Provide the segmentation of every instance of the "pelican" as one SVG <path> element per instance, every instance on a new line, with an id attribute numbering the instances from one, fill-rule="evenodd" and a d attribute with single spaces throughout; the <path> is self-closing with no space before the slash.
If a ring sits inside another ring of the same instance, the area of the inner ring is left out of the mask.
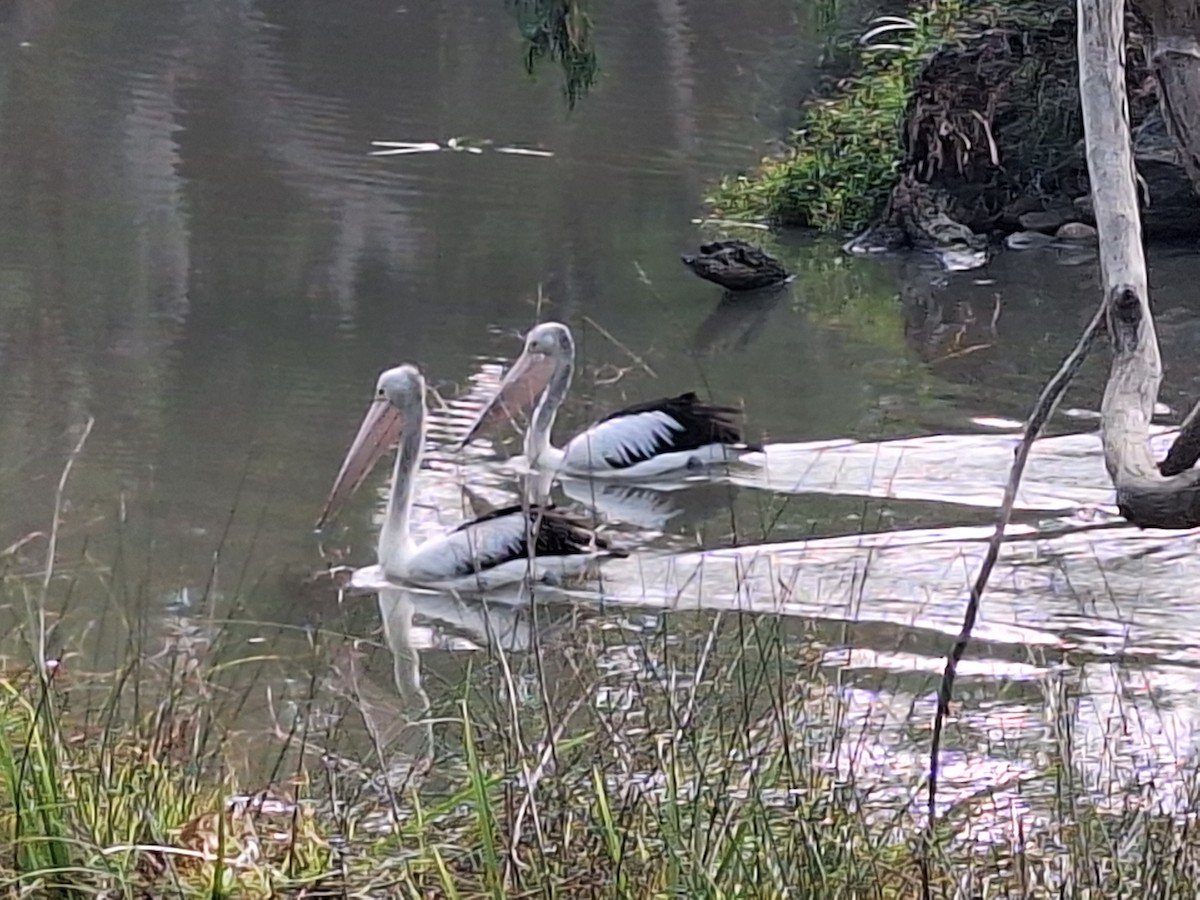
<path id="1" fill-rule="evenodd" d="M 738 409 L 704 403 L 692 392 L 624 408 L 604 418 L 570 440 L 561 450 L 551 445 L 550 436 L 556 415 L 568 392 L 574 369 L 575 345 L 568 326 L 549 321 L 533 328 L 525 338 L 524 350 L 505 377 L 497 393 L 478 415 L 459 447 L 496 423 L 537 404 L 524 439 L 524 453 L 531 468 L 592 477 L 647 478 L 732 460 L 747 452 L 761 450 L 761 446 L 745 444 L 736 421 Z"/>
<path id="2" fill-rule="evenodd" d="M 379 376 L 374 399 L 345 458 L 316 527 L 320 528 L 356 491 L 376 463 L 393 444 L 399 442 L 383 526 L 378 539 L 378 574 L 384 579 L 420 585 L 481 590 L 526 579 L 549 582 L 584 573 L 593 562 L 606 557 L 626 555 L 580 521 L 541 504 L 519 505 L 498 509 L 417 545 L 409 533 L 414 481 L 423 453 L 426 413 L 424 378 L 415 366 L 403 365 L 385 371 Z"/>

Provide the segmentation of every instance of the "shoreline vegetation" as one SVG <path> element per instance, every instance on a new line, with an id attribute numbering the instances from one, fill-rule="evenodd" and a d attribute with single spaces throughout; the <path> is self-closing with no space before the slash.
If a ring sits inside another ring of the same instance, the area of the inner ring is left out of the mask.
<path id="1" fill-rule="evenodd" d="M 937 0 L 915 4 L 906 16 L 882 16 L 853 44 L 854 72 L 805 105 L 803 125 L 791 134 L 785 153 L 765 158 L 748 173 L 724 178 L 704 201 L 713 220 L 764 224 L 855 234 L 845 249 L 857 253 L 909 248 L 939 251 L 968 250 L 983 253 L 988 243 L 1003 237 L 1012 250 L 1040 246 L 1047 240 L 1092 241 L 1096 233 L 1082 143 L 1073 4 L 1034 0 L 1006 4 Z M 1197 232 L 1200 212 L 1187 174 L 1158 111 L 1156 85 L 1147 66 L 1148 25 L 1132 8 L 1128 13 L 1127 84 L 1138 168 L 1152 202 L 1143 209 L 1143 223 L 1150 237 L 1172 238 Z"/>
<path id="2" fill-rule="evenodd" d="M 804 122 L 791 135 L 784 154 L 764 157 L 750 173 L 723 178 L 706 201 L 712 216 L 735 221 L 768 222 L 785 227 L 810 227 L 824 231 L 859 229 L 866 226 L 882 207 L 903 158 L 902 119 L 927 55 L 953 42 L 964 5 L 956 0 L 924 6 L 909 18 L 887 17 L 864 35 L 866 45 L 850 48 L 854 72 L 831 85 L 827 95 L 811 99 L 804 107 Z"/>
<path id="3" fill-rule="evenodd" d="M 146 634 L 129 643 L 128 658 L 112 673 L 74 671 L 69 647 L 40 674 L 33 647 L 24 666 L 8 659 L 0 679 L 0 897 L 727 897 L 920 898 L 923 754 L 879 767 L 897 709 L 865 710 L 850 699 L 856 682 L 828 656 L 839 646 L 835 633 L 800 631 L 785 617 L 727 614 L 673 623 L 670 641 L 574 614 L 567 639 L 547 630 L 534 654 L 487 648 L 458 694 L 416 716 L 405 702 L 404 654 L 382 608 L 384 638 L 341 639 L 364 628 L 333 628 L 316 636 L 306 688 L 287 706 L 262 686 L 267 677 L 232 679 L 231 671 L 271 661 L 269 643 L 258 657 L 236 658 L 237 612 L 192 623 L 208 640 L 169 642 L 163 653 Z M 1099 788 L 1089 748 L 1075 745 L 1082 675 L 1048 648 L 1036 664 L 1063 672 L 1045 682 L 1048 740 L 1029 743 L 951 723 L 947 754 L 1011 759 L 1007 776 L 947 772 L 931 855 L 934 897 L 1188 897 L 1200 862 L 1200 837 L 1160 804 L 1162 784 Z M 917 720 L 929 719 L 936 675 L 899 676 L 901 702 Z M 10 573 L 0 586 L 10 607 L 31 610 L 27 581 Z M 372 640 L 393 669 L 374 683 L 360 663 Z M 604 664 L 612 648 L 644 660 L 628 672 Z M 1190 768 L 1171 789 L 1181 798 L 1193 796 L 1200 780 Z M 1145 714 L 1117 705 L 1113 728 Z M 367 742 L 347 741 L 353 723 L 366 723 Z M 46 602 L 69 582 L 56 576 Z M 264 693 L 272 725 L 263 725 Z"/>
<path id="4" fill-rule="evenodd" d="M 42 683 L 32 672 L 0 678 L 0 877 L 7 897 L 425 897 L 612 896 L 919 898 L 914 805 L 838 773 L 831 761 L 869 755 L 870 730 L 839 732 L 838 692 L 815 663 L 784 659 L 777 624 L 747 623 L 745 655 L 737 666 L 714 670 L 691 696 L 647 692 L 643 727 L 633 728 L 613 712 L 574 710 L 582 727 L 542 733 L 497 711 L 463 705 L 461 720 L 450 724 L 460 739 L 439 768 L 439 789 L 416 774 L 371 806 L 338 798 L 340 774 L 314 734 L 275 737 L 272 753 L 299 759 L 280 787 L 241 793 L 234 744 L 204 709 L 207 681 L 198 669 L 167 691 L 135 725 L 77 723 L 70 709 L 74 689 L 58 675 Z M 1081 787 L 1086 779 L 1073 765 L 1069 722 L 1055 722 L 1056 756 L 1042 773 L 967 793 L 942 814 L 936 871 L 938 896 L 1114 897 L 1189 896 L 1200 851 L 1194 832 L 1141 805 L 1150 794 L 1098 801 Z M 746 717 L 736 722 L 713 717 L 715 693 L 740 683 L 747 692 Z M 801 677 L 774 685 L 782 667 Z"/>

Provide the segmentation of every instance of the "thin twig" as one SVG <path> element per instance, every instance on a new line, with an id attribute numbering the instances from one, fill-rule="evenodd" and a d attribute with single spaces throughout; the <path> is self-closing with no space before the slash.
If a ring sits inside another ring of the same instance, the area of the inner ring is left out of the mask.
<path id="1" fill-rule="evenodd" d="M 654 378 L 658 377 L 656 373 L 648 364 L 645 360 L 620 341 L 606 329 L 590 317 L 585 315 L 583 318 L 586 323 L 590 325 L 626 354 L 640 367 L 649 375 Z"/>
<path id="2" fill-rule="evenodd" d="M 634 266 L 640 280 L 646 287 L 660 306 L 668 315 L 676 326 L 682 328 L 682 323 L 678 321 L 676 306 L 667 303 L 639 262 L 635 260 Z M 715 396 L 708 378 L 698 354 L 687 354 L 696 370 L 698 377 L 710 399 Z"/>
<path id="3" fill-rule="evenodd" d="M 8 546 L 0 550 L 0 557 L 14 556 L 26 545 L 36 540 L 47 536 L 43 531 L 32 531 Z"/>
<path id="4" fill-rule="evenodd" d="M 939 686 L 937 707 L 932 732 L 930 753 L 926 828 L 920 862 L 923 900 L 931 900 L 929 860 L 934 834 L 941 737 L 952 694 L 957 667 L 970 641 L 982 596 L 999 555 L 1028 457 L 1034 443 L 1087 356 L 1096 339 L 1105 329 L 1107 302 L 1106 298 L 1100 305 L 1069 356 L 1043 389 L 1026 424 L 1022 438 L 1015 451 L 1002 502 L 997 514 L 994 532 L 989 540 L 984 558 L 969 595 L 960 632 L 946 662 Z"/>
<path id="5" fill-rule="evenodd" d="M 766 231 L 770 230 L 770 226 L 764 223 L 748 221 L 744 221 L 716 218 L 694 218 L 690 220 L 691 224 L 702 226 L 713 226 L 721 228 L 742 228 L 762 231 Z"/>
<path id="6" fill-rule="evenodd" d="M 38 630 L 37 658 L 42 677 L 46 678 L 46 644 L 47 640 L 46 621 L 46 608 L 51 580 L 53 576 L 63 501 L 66 485 L 75 462 L 81 453 L 94 425 L 94 417 L 89 416 L 81 434 L 65 463 L 55 491 L 53 512 L 41 589 L 41 595 L 37 610 Z"/>
<path id="7" fill-rule="evenodd" d="M 102 856 L 107 856 L 119 853 L 138 852 L 147 852 L 181 856 L 208 862 L 213 862 L 220 859 L 227 867 L 245 868 L 246 864 L 239 862 L 239 858 L 231 857 L 222 857 L 213 853 L 168 845 L 156 844 L 119 844 L 99 849 Z"/>

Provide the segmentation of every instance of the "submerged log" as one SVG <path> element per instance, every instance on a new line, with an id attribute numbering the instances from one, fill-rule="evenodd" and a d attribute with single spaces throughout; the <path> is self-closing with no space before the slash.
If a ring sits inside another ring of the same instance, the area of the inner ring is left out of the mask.
<path id="1" fill-rule="evenodd" d="M 731 292 L 738 292 L 759 290 L 781 284 L 791 277 L 787 269 L 775 258 L 760 248 L 741 240 L 723 240 L 701 244 L 698 255 L 681 255 L 681 261 L 699 277 L 717 284 Z"/>
<path id="2" fill-rule="evenodd" d="M 1101 270 L 1109 331 L 1114 355 L 1102 405 L 1102 437 L 1106 466 L 1115 486 L 1119 511 L 1129 522 L 1144 527 L 1186 528 L 1200 525 L 1200 471 L 1179 467 L 1195 463 L 1174 453 L 1175 475 L 1165 476 L 1153 459 L 1149 441 L 1151 420 L 1162 376 L 1162 366 L 1149 296 L 1136 188 L 1125 80 L 1124 3 L 1119 0 L 1078 0 L 1078 55 L 1087 162 L 1099 242 Z M 1176 443 L 1185 457 L 1195 443 L 1190 424 Z"/>

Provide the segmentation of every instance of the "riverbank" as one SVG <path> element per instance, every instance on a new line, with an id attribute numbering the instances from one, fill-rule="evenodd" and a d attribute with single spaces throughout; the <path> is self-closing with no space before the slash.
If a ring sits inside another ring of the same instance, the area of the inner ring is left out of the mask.
<path id="1" fill-rule="evenodd" d="M 883 17 L 857 41 L 858 70 L 807 106 L 805 121 L 782 156 L 764 159 L 751 173 L 724 180 L 706 201 L 713 217 L 857 233 L 849 249 L 860 252 L 911 247 L 926 249 L 981 248 L 990 240 L 1016 234 L 1014 248 L 1039 242 L 1039 235 L 1086 241 L 1092 225 L 1076 67 L 1073 5 L 1034 0 L 1001 6 L 949 2 L 919 4 L 908 18 Z M 1200 213 L 1188 179 L 1157 112 L 1156 94 L 1144 51 L 1148 27 L 1131 11 L 1127 75 L 1139 168 L 1151 199 L 1145 224 L 1151 237 L 1194 233 Z"/>

